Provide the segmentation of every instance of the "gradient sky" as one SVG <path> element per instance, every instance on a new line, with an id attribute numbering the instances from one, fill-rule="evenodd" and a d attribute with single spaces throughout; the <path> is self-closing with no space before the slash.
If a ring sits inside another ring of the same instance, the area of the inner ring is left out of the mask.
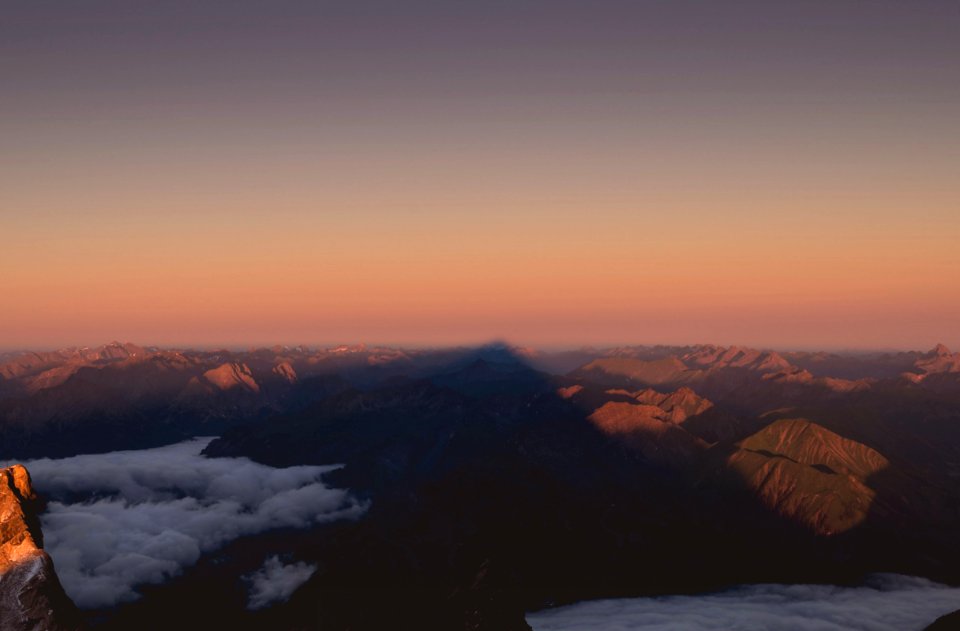
<path id="1" fill-rule="evenodd" d="M 927 348 L 939 340 L 960 347 L 960 4 L 951 0 L 659 1 L 269 0 L 0 2 L 0 347 L 46 347 L 120 340 L 183 345 L 355 342 L 450 344 L 502 338 L 534 345 L 713 342 L 796 348 Z"/>

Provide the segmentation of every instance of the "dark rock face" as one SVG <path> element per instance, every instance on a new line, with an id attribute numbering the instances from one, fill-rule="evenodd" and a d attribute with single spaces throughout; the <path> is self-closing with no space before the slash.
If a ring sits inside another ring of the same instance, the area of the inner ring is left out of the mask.
<path id="1" fill-rule="evenodd" d="M 960 631 L 960 611 L 958 611 L 939 617 L 934 623 L 927 627 L 924 631 Z"/>
<path id="2" fill-rule="evenodd" d="M 42 537 L 37 516 L 37 497 L 32 488 L 29 474 L 23 466 L 16 465 L 0 470 L 0 627 L 5 631 L 73 631 L 81 628 L 76 608 L 64 592 L 55 572 L 51 558 L 42 549 Z"/>

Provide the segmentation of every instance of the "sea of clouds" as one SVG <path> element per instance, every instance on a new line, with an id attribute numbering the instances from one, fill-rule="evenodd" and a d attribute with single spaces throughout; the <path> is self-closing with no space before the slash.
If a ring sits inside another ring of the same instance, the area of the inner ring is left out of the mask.
<path id="1" fill-rule="evenodd" d="M 81 608 L 99 608 L 138 598 L 138 585 L 163 582 L 197 561 L 202 553 L 215 549 L 236 538 L 276 528 L 301 528 L 337 519 L 358 517 L 366 508 L 345 491 L 324 486 L 321 476 L 336 467 L 302 466 L 283 468 L 267 467 L 244 458 L 206 458 L 199 454 L 211 439 L 201 438 L 159 448 L 25 462 L 37 490 L 51 500 L 41 518 L 45 547 L 68 594 Z M 310 577 L 300 565 L 274 567 L 269 560 L 260 578 L 252 578 L 251 602 L 264 605 L 292 594 L 294 579 Z M 274 576 L 284 581 L 275 589 L 267 588 L 262 581 Z"/>
<path id="2" fill-rule="evenodd" d="M 708 595 L 590 601 L 528 614 L 527 621 L 535 631 L 707 631 L 736 629 L 742 631 L 920 631 L 943 614 L 960 609 L 960 589 L 947 587 L 920 578 L 892 575 L 877 575 L 861 587 L 842 587 L 822 585 L 752 585 Z"/>

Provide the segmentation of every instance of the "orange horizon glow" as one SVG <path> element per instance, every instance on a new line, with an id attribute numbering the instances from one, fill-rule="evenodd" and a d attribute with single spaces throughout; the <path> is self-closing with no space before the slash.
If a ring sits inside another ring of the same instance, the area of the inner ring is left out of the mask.
<path id="1" fill-rule="evenodd" d="M 904 221 L 900 226 L 823 225 L 791 226 L 770 218 L 767 230 L 745 237 L 742 230 L 659 219 L 655 225 L 640 214 L 590 228 L 575 214 L 524 227 L 522 215 L 463 222 L 441 220 L 421 232 L 397 219 L 371 228 L 366 221 L 341 220 L 337 226 L 325 227 L 323 218 L 304 213 L 299 219 L 239 218 L 221 232 L 215 225 L 157 223 L 136 232 L 105 217 L 97 229 L 45 226 L 43 235 L 5 246 L 0 255 L 6 273 L 0 281 L 4 307 L 0 320 L 0 346 L 93 344 L 116 338 L 166 345 L 197 345 L 361 341 L 424 345 L 471 343 L 497 338 L 535 345 L 717 342 L 779 347 L 926 348 L 939 340 L 956 345 L 956 322 L 960 321 L 960 267 L 951 232 Z M 46 239 L 45 257 L 33 262 L 30 251 L 35 239 Z"/>
<path id="2" fill-rule="evenodd" d="M 448 211 L 444 201 L 424 202 L 434 190 L 397 198 L 388 210 L 359 196 L 289 202 L 271 213 L 271 192 L 195 208 L 190 212 L 170 212 L 164 199 L 145 201 L 135 192 L 115 192 L 114 206 L 137 205 L 137 212 L 124 213 L 72 200 L 50 200 L 47 213 L 5 217 L 1 253 L 0 347 L 93 344 L 116 338 L 161 345 L 198 345 L 362 341 L 422 345 L 472 343 L 498 338 L 534 345 L 711 342 L 785 348 L 926 348 L 939 341 L 957 346 L 960 317 L 960 212 L 960 197 L 950 192 L 899 191 L 888 185 L 869 193 L 861 183 L 856 190 L 787 201 L 761 191 L 709 196 L 699 192 L 650 194 L 640 191 L 611 201 L 600 191 L 558 190 L 555 200 L 507 193 L 480 201 L 468 199 Z"/>
<path id="3" fill-rule="evenodd" d="M 895 185 L 863 181 L 822 196 L 785 199 L 764 190 L 706 193 L 637 190 L 611 199 L 596 185 L 580 190 L 557 182 L 536 184 L 522 195 L 513 191 L 448 205 L 458 183 L 401 194 L 389 205 L 361 194 L 327 197 L 323 190 L 272 206 L 273 191 L 240 194 L 171 210 L 165 197 L 146 199 L 136 191 L 114 190 L 107 205 L 49 195 L 40 212 L 2 217 L 0 347 L 93 344 L 118 337 L 148 344 L 207 345 L 262 342 L 373 341 L 409 344 L 447 344 L 503 338 L 534 345 L 718 342 L 780 347 L 925 348 L 938 341 L 960 343 L 960 212 L 960 194 L 936 186 L 904 192 Z M 21 206 L 38 197 L 31 190 L 20 190 Z M 538 199 L 539 186 L 555 188 L 554 196 Z"/>

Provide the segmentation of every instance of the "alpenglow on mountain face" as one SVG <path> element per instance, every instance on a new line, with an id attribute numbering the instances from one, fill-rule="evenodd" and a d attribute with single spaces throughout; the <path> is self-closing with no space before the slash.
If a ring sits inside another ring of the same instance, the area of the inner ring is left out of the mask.
<path id="1" fill-rule="evenodd" d="M 81 628 L 79 614 L 61 586 L 50 557 L 42 548 L 43 539 L 38 516 L 38 499 L 33 489 L 29 472 L 21 465 L 0 469 L 0 627 L 6 631 L 75 631 Z"/>

